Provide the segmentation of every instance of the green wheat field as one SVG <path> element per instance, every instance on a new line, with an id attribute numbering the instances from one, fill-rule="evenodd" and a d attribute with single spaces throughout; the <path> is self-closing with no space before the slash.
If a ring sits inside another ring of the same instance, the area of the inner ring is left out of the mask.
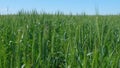
<path id="1" fill-rule="evenodd" d="M 120 68 L 120 15 L 84 15 L 86 14 L 80 15 L 66 15 L 62 13 L 51 14 L 45 13 L 38 14 L 37 12 L 19 12 L 18 14 L 0 15 L 0 68 Z"/>

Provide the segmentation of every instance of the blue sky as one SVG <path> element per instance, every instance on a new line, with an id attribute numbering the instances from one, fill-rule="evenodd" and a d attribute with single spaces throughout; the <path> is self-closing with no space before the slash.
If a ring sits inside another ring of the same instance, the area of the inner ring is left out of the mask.
<path id="1" fill-rule="evenodd" d="M 28 11 L 34 9 L 36 9 L 38 11 L 44 11 L 49 13 L 53 13 L 59 11 L 64 12 L 66 14 L 71 13 L 75 14 L 78 13 L 82 13 L 84 12 L 88 14 L 95 14 L 96 12 L 96 7 L 99 12 L 99 14 L 116 14 L 120 13 L 120 0 L 0 0 L 0 13 L 4 14 L 9 13 L 15 13 L 20 10 L 23 9 Z"/>

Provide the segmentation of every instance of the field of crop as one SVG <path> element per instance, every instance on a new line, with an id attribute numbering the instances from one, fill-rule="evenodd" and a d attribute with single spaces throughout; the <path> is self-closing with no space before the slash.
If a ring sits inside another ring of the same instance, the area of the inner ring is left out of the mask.
<path id="1" fill-rule="evenodd" d="M 92 16 L 86 15 L 66 15 L 59 13 L 53 15 L 44 13 L 42 14 L 38 14 L 34 12 L 32 13 L 24 13 L 20 12 L 19 14 L 15 15 L 0 15 L 0 68 L 120 68 L 120 15 L 112 15 L 104 16 L 96 15 Z"/>

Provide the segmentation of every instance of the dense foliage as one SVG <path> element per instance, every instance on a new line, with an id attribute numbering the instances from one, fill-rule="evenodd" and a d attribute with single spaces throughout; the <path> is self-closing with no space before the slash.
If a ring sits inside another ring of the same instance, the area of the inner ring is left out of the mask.
<path id="1" fill-rule="evenodd" d="M 44 14 L 38 14 L 35 12 L 31 13 L 19 13 L 16 15 L 0 15 L 0 68 L 29 68 L 80 68 L 120 68 L 120 16 L 118 15 L 101 16 L 99 15 L 92 16 L 86 15 L 68 15 L 60 14 L 60 13 L 52 15 L 43 13 Z"/>

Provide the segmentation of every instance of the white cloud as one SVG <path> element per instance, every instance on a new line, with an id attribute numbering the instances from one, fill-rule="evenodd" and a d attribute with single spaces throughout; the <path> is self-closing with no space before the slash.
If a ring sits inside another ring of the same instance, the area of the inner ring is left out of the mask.
<path id="1" fill-rule="evenodd" d="M 0 8 L 0 11 L 7 11 L 9 9 L 7 8 Z"/>

